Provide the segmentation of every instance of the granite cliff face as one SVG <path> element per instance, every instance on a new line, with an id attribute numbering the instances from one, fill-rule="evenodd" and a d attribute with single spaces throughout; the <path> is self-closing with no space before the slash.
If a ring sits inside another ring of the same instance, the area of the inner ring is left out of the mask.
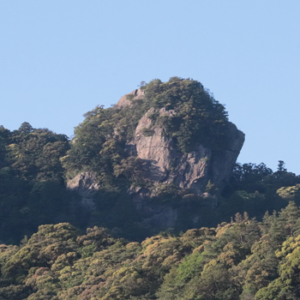
<path id="1" fill-rule="evenodd" d="M 152 119 L 153 114 L 160 117 L 166 117 L 171 118 L 177 115 L 174 109 L 158 108 L 151 107 L 139 120 L 134 133 L 134 137 L 126 142 L 126 150 L 128 156 L 137 157 L 147 165 L 147 168 L 143 174 L 145 180 L 152 185 L 153 189 L 145 187 L 131 186 L 127 192 L 141 216 L 143 225 L 162 228 L 175 227 L 178 216 L 178 209 L 167 205 L 149 203 L 148 199 L 156 196 L 155 187 L 172 185 L 178 188 L 203 199 L 209 200 L 210 205 L 217 206 L 217 197 L 226 184 L 230 176 L 237 158 L 244 142 L 245 137 L 244 133 L 237 129 L 233 123 L 228 122 L 226 129 L 226 134 L 228 141 L 226 148 L 219 150 L 214 150 L 204 146 L 200 143 L 194 145 L 193 149 L 187 153 L 180 152 L 175 144 L 174 139 L 165 134 L 163 126 L 157 125 Z M 101 182 L 98 182 L 96 174 L 92 172 L 83 172 L 68 182 L 68 188 L 77 191 L 81 196 L 84 203 L 89 207 L 93 207 L 93 194 L 101 187 Z M 144 90 L 138 89 L 129 94 L 123 96 L 113 108 L 118 110 L 127 108 L 131 108 L 134 100 L 143 100 L 145 95 Z M 118 124 L 115 125 L 114 132 L 116 139 L 118 138 Z M 209 194 L 206 188 L 209 184 L 215 188 Z M 196 214 L 191 217 L 196 225 L 199 218 Z"/>
<path id="2" fill-rule="evenodd" d="M 228 128 L 228 135 L 230 139 L 228 148 L 222 151 L 214 152 L 200 144 L 195 147 L 193 151 L 183 154 L 177 150 L 172 139 L 165 136 L 161 127 L 154 127 L 152 136 L 148 136 L 143 133 L 145 129 L 149 129 L 153 121 L 148 117 L 156 111 L 152 107 L 140 120 L 135 132 L 135 138 L 129 142 L 136 154 L 139 158 L 149 162 L 150 166 L 147 176 L 152 182 L 167 184 L 174 183 L 182 189 L 189 189 L 197 194 L 202 194 L 209 180 L 221 190 L 226 183 L 232 171 L 237 158 L 244 142 L 245 136 L 242 132 L 238 130 L 234 124 L 229 123 Z M 172 110 L 167 111 L 164 107 L 157 111 L 160 116 L 171 116 L 176 113 Z"/>

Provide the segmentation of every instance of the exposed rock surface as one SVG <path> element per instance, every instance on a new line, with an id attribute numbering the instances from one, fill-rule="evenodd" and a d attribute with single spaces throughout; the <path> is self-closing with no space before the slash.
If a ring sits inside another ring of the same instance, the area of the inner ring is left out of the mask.
<path id="1" fill-rule="evenodd" d="M 115 106 L 115 108 L 122 108 L 126 106 L 130 106 L 132 102 L 130 101 L 134 100 L 141 99 L 144 97 L 144 90 L 142 89 L 137 89 L 132 92 L 121 97 Z M 133 99 L 131 100 L 128 99 L 128 95 L 133 95 Z"/>
<path id="2" fill-rule="evenodd" d="M 81 173 L 77 175 L 72 179 L 67 182 L 67 189 L 71 190 L 76 191 L 78 192 L 82 199 L 82 204 L 90 208 L 94 208 L 93 195 L 99 188 L 100 186 L 95 173 L 91 172 L 83 172 Z"/>
<path id="3" fill-rule="evenodd" d="M 134 140 L 130 142 L 130 145 L 136 148 L 136 152 L 138 157 L 151 163 L 151 165 L 148 177 L 151 181 L 167 184 L 173 182 L 183 189 L 189 189 L 198 194 L 202 193 L 209 180 L 221 190 L 231 174 L 234 165 L 244 142 L 244 134 L 236 128 L 235 124 L 229 123 L 228 130 L 228 135 L 230 138 L 229 147 L 225 150 L 212 153 L 211 149 L 206 148 L 202 145 L 197 145 L 194 150 L 186 154 L 182 154 L 176 150 L 173 140 L 163 135 L 163 129 L 160 127 L 155 127 L 151 136 L 144 135 L 142 130 L 150 128 L 152 121 L 149 117 L 154 111 L 152 107 L 141 119 L 136 129 Z M 158 111 L 160 116 L 163 115 L 171 116 L 175 114 L 173 110 L 167 111 L 163 108 Z"/>
<path id="4" fill-rule="evenodd" d="M 235 163 L 242 147 L 245 139 L 245 135 L 242 131 L 238 130 L 236 126 L 233 123 L 229 122 L 228 127 L 229 146 L 227 149 L 218 152 L 214 154 L 211 163 L 211 170 L 210 174 L 212 182 L 217 185 L 221 191 L 223 189 L 232 172 Z"/>
<path id="5" fill-rule="evenodd" d="M 148 115 L 152 114 L 155 111 L 152 107 L 140 120 L 135 132 L 135 139 L 129 143 L 134 146 L 138 157 L 151 163 L 151 167 L 148 176 L 151 180 L 161 182 L 165 180 L 172 160 L 173 152 L 172 150 L 174 146 L 171 141 L 163 135 L 161 127 L 155 127 L 153 135 L 149 136 L 145 136 L 143 133 L 143 129 L 149 129 L 152 122 Z M 163 107 L 159 112 L 160 115 L 164 114 L 171 115 L 175 113 L 172 111 L 166 112 Z"/>

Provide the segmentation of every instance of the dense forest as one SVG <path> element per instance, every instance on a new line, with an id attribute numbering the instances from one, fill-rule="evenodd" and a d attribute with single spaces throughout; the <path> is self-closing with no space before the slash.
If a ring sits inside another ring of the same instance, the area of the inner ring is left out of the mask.
<path id="1" fill-rule="evenodd" d="M 85 115 L 85 120 L 75 128 L 74 138 L 70 141 L 66 135 L 54 133 L 48 129 L 34 128 L 27 122 L 22 123 L 19 129 L 11 131 L 0 125 L 0 299 L 52 299 L 191 299 L 244 299 L 300 299 L 300 255 L 300 177 L 288 171 L 283 161 L 279 161 L 277 169 L 273 171 L 263 163 L 236 164 L 225 187 L 221 190 L 209 182 L 204 192 L 212 194 L 217 201 L 213 204 L 207 198 L 179 188 L 172 184 L 160 187 L 157 193 L 145 201 L 157 205 L 173 207 L 178 210 L 178 220 L 174 228 L 154 228 L 144 224 L 127 191 L 131 187 L 147 187 L 150 191 L 158 188 L 143 176 L 147 167 L 142 160 L 128 154 L 126 144 L 134 135 L 134 131 L 140 119 L 150 108 L 159 109 L 164 107 L 177 113 L 171 118 L 157 114 L 155 110 L 151 117 L 154 125 L 162 126 L 165 136 L 173 138 L 177 152 L 188 153 L 199 142 L 217 152 L 228 143 L 226 132 L 228 115 L 223 106 L 197 81 L 174 77 L 165 83 L 155 80 L 141 87 L 146 92 L 143 101 L 128 95 L 131 106 L 121 109 L 114 107 L 106 108 L 99 106 Z M 84 205 L 78 193 L 66 188 L 67 181 L 83 171 L 94 171 L 101 185 L 94 195 L 94 205 L 92 210 Z M 197 211 L 199 218 L 197 226 L 190 216 Z M 151 126 L 143 134 L 148 136 L 154 133 Z"/>
<path id="2" fill-rule="evenodd" d="M 242 214 L 237 213 L 231 222 L 223 222 L 215 228 L 203 227 L 199 229 L 191 229 L 178 235 L 163 233 L 150 237 L 140 243 L 112 237 L 106 229 L 97 227 L 88 228 L 85 235 L 81 233 L 69 223 L 61 223 L 54 225 L 41 225 L 36 233 L 29 238 L 24 238 L 19 246 L 11 245 L 0 245 L 1 280 L 0 299 L 18 300 L 23 299 L 33 300 L 48 299 L 82 299 L 145 299 L 181 299 L 232 300 L 237 299 L 276 300 L 299 299 L 300 269 L 300 209 L 291 201 L 288 206 L 278 213 L 266 214 L 261 222 L 249 218 L 247 213 Z"/>

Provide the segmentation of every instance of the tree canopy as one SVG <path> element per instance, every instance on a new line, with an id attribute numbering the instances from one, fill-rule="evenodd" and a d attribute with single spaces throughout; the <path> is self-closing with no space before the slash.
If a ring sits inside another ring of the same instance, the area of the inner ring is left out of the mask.
<path id="1" fill-rule="evenodd" d="M 238 213 L 233 221 L 220 224 L 215 228 L 203 227 L 199 229 L 191 229 L 177 236 L 163 233 L 150 237 L 139 243 L 113 237 L 106 229 L 99 227 L 88 228 L 85 234 L 80 233 L 76 228 L 68 223 L 61 223 L 54 225 L 41 225 L 36 233 L 29 238 L 23 240 L 19 246 L 0 245 L 0 262 L 1 274 L 0 299 L 47 299 L 51 300 L 68 299 L 165 299 L 187 299 L 235 300 L 244 299 L 268 300 L 273 299 L 281 300 L 298 299 L 299 293 L 300 209 L 291 201 L 286 208 L 272 215 L 266 214 L 261 222 L 249 218 L 246 212 L 243 216 Z"/>

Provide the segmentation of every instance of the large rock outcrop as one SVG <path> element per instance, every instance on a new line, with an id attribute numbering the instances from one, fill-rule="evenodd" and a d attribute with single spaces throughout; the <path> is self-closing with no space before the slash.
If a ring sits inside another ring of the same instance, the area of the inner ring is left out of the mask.
<path id="1" fill-rule="evenodd" d="M 227 128 L 227 136 L 229 140 L 226 148 L 218 151 L 214 151 L 201 144 L 195 145 L 193 149 L 188 153 L 183 153 L 177 150 L 174 140 L 164 134 L 164 130 L 161 126 L 153 124 L 152 114 L 171 117 L 176 113 L 172 110 L 150 108 L 139 121 L 135 131 L 135 135 L 133 139 L 127 142 L 128 155 L 137 157 L 146 162 L 148 167 L 145 173 L 145 179 L 150 182 L 155 186 L 174 184 L 181 189 L 187 190 L 191 193 L 211 200 L 212 205 L 216 205 L 216 196 L 206 192 L 206 187 L 209 182 L 215 187 L 215 191 L 221 192 L 228 180 L 230 176 L 237 158 L 244 142 L 245 137 L 244 133 L 237 129 L 235 125 L 229 122 Z M 144 199 L 155 196 L 155 189 L 150 190 L 146 188 L 131 187 L 128 191 L 137 209 L 140 213 L 143 219 L 144 224 L 161 228 L 174 227 L 177 219 L 177 209 L 164 205 L 151 205 Z M 73 180 L 68 182 L 68 188 L 77 190 L 85 203 L 91 206 L 93 194 L 100 186 L 94 174 L 86 172 L 76 176 Z M 120 109 L 131 106 L 133 100 L 143 99 L 145 90 L 137 89 L 121 98 L 115 106 L 115 108 Z M 193 220 L 196 224 L 199 218 L 195 215 Z M 117 125 L 116 123 L 115 134 L 117 134 Z"/>

